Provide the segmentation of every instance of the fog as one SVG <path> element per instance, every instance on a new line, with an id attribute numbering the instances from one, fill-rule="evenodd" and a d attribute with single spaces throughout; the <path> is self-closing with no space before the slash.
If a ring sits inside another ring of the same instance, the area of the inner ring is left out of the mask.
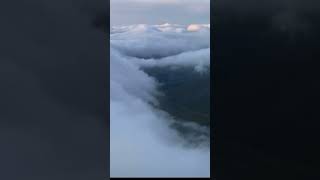
<path id="1" fill-rule="evenodd" d="M 176 121 L 171 115 L 157 108 L 157 97 L 163 93 L 158 90 L 159 83 L 155 79 L 144 72 L 141 68 L 146 67 L 161 67 L 165 68 L 172 67 L 192 67 L 195 71 L 203 73 L 209 68 L 210 62 L 210 54 L 209 50 L 210 46 L 210 25 L 197 25 L 196 30 L 188 31 L 188 26 L 174 24 L 152 25 L 139 24 L 137 25 L 112 27 L 110 38 L 111 50 L 110 69 L 110 155 L 111 177 L 210 177 L 210 157 L 209 136 L 206 141 L 201 143 L 193 147 L 187 147 L 188 139 L 179 135 L 175 129 L 170 128 L 170 124 Z M 192 127 L 196 129 L 202 129 L 193 123 Z"/>

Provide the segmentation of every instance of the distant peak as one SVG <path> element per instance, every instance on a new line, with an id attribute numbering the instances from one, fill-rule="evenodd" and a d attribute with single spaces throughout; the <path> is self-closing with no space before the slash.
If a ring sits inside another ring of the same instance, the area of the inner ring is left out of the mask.
<path id="1" fill-rule="evenodd" d="M 210 28 L 210 24 L 191 24 L 187 27 L 187 31 L 194 32 L 195 32 L 199 31 L 205 28 Z"/>

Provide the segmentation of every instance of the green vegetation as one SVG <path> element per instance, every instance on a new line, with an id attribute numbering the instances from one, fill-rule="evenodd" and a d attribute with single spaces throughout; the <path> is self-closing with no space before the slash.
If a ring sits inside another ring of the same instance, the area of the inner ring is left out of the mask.
<path id="1" fill-rule="evenodd" d="M 167 112 L 178 120 L 181 121 L 188 121 L 195 122 L 201 125 L 210 126 L 210 74 L 209 72 L 201 74 L 202 73 L 195 72 L 193 68 L 176 68 L 174 69 L 170 68 L 156 67 L 151 68 L 147 68 L 143 69 L 146 73 L 155 78 L 159 81 L 161 85 L 159 88 L 164 95 L 158 98 L 159 102 L 159 108 Z"/>

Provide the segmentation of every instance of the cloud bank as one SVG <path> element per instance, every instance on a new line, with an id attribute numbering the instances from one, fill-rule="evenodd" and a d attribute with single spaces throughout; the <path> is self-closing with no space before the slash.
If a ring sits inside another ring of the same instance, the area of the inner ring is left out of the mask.
<path id="1" fill-rule="evenodd" d="M 110 157 L 111 177 L 210 177 L 210 155 L 209 140 L 194 147 L 187 147 L 188 142 L 185 138 L 179 135 L 177 131 L 169 127 L 175 120 L 167 113 L 157 109 L 157 96 L 161 95 L 158 89 L 159 84 L 155 79 L 140 69 L 146 67 L 161 67 L 165 68 L 172 67 L 192 67 L 195 71 L 202 72 L 209 67 L 210 63 L 209 41 L 210 25 L 198 25 L 197 31 L 188 31 L 188 26 L 174 25 L 167 24 L 159 25 L 143 25 L 138 25 L 112 27 L 110 38 L 111 43 L 110 74 Z M 191 123 L 184 125 L 201 130 L 201 127 Z"/>

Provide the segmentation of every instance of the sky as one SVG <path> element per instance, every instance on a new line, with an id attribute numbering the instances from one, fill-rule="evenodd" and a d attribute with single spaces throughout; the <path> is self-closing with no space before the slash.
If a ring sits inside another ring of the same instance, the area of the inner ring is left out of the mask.
<path id="1" fill-rule="evenodd" d="M 111 13 L 110 14 L 111 17 L 110 22 L 112 26 L 119 25 L 144 24 L 161 24 L 165 23 L 176 24 L 209 24 L 210 20 L 210 0 L 111 0 L 110 3 L 111 7 L 110 8 Z"/>

